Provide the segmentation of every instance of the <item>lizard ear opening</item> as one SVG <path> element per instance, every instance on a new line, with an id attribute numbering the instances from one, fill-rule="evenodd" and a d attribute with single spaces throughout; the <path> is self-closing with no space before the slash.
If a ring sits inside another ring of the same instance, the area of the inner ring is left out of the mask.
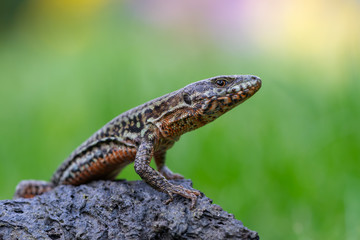
<path id="1" fill-rule="evenodd" d="M 190 94 L 184 93 L 183 96 L 184 102 L 189 105 L 191 105 L 192 101 L 191 103 L 191 99 L 189 95 Z"/>

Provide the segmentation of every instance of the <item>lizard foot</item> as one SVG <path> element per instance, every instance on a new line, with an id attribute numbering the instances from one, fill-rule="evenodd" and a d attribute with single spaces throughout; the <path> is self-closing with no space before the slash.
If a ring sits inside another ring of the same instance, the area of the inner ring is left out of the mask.
<path id="1" fill-rule="evenodd" d="M 173 185 L 171 191 L 172 192 L 168 192 L 169 197 L 171 197 L 164 203 L 167 204 L 168 204 L 173 201 L 173 197 L 172 193 L 180 195 L 191 200 L 191 209 L 194 209 L 196 203 L 197 197 L 201 195 L 201 194 L 199 191 L 195 190 L 191 190 L 179 185 Z"/>

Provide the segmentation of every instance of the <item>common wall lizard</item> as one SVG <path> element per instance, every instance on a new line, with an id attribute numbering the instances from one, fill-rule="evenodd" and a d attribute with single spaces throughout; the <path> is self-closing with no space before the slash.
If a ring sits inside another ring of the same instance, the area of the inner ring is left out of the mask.
<path id="1" fill-rule="evenodd" d="M 165 153 L 185 133 L 198 128 L 212 121 L 249 98 L 261 88 L 261 79 L 251 75 L 230 75 L 214 77 L 189 84 L 183 88 L 150 101 L 123 113 L 112 120 L 94 134 L 74 151 L 60 166 L 54 174 L 50 182 L 31 180 L 21 181 L 17 186 L 14 198 L 30 198 L 48 191 L 61 184 L 79 185 L 98 179 L 114 179 L 125 166 L 133 162 L 136 173 L 146 182 L 154 188 L 169 195 L 169 203 L 173 198 L 173 194 L 178 194 L 191 200 L 191 204 L 193 208 L 200 193 L 169 182 L 168 179 L 183 179 L 181 175 L 173 173 L 165 164 Z M 158 171 L 148 165 L 153 157 Z"/>

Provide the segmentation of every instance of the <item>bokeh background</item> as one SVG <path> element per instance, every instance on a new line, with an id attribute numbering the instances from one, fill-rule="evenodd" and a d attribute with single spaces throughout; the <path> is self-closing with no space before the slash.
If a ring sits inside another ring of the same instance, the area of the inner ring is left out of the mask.
<path id="1" fill-rule="evenodd" d="M 24 179 L 49 179 L 60 163 L 84 140 L 109 120 L 126 110 L 198 80 L 222 74 L 255 74 L 263 79 L 262 89 L 250 100 L 209 125 L 185 135 L 168 153 L 168 164 L 171 169 L 193 180 L 194 186 L 244 222 L 246 226 L 259 232 L 262 239 L 360 239 L 360 98 L 360 2 L 353 0 L 276 0 L 272 1 L 230 0 L 133 1 L 69 0 L 6 0 L 1 2 L 0 20 L 0 199 L 10 199 L 18 182 Z M 132 180 L 139 179 L 130 165 L 118 177 Z"/>

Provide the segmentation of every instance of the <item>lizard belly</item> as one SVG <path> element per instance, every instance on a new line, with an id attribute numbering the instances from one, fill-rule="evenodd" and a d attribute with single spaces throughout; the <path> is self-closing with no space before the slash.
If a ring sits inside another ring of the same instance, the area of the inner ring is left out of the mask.
<path id="1" fill-rule="evenodd" d="M 94 147 L 94 148 L 86 152 L 82 155 L 75 158 L 71 165 L 63 174 L 58 184 L 65 184 L 78 185 L 89 182 L 93 180 L 104 179 L 114 179 L 123 168 L 127 165 L 134 161 L 137 150 L 136 147 L 130 147 L 121 145 L 113 144 L 105 144 L 98 147 Z"/>

